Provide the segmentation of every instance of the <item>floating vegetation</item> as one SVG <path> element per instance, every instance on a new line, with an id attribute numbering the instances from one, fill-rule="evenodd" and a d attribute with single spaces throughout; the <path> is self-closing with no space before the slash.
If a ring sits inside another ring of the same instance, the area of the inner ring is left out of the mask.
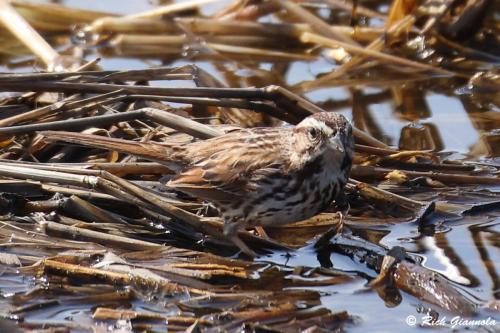
<path id="1" fill-rule="evenodd" d="M 0 0 L 1 44 L 0 107 L 0 332 L 314 332 L 411 330 L 413 325 L 489 332 L 499 329 L 499 206 L 499 47 L 498 2 L 485 0 L 455 1 L 372 0 L 356 1 L 196 0 L 143 4 L 144 12 L 117 13 L 122 9 L 107 5 L 110 13 L 55 3 Z M 217 137 L 241 128 L 295 125 L 309 115 L 323 111 L 341 112 L 353 121 L 356 146 L 352 174 L 345 190 L 349 208 L 339 214 L 335 205 L 311 219 L 284 226 L 256 227 L 239 235 L 260 257 L 252 261 L 238 254 L 238 248 L 223 236 L 221 216 L 210 203 L 174 191 L 163 184 L 177 173 L 164 147 Z"/>

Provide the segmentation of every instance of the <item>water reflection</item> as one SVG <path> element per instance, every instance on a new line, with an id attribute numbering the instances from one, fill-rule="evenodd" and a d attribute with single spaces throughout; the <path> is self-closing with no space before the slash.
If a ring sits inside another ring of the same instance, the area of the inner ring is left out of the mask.
<path id="1" fill-rule="evenodd" d="M 457 81 L 417 77 L 410 78 L 374 76 L 358 80 L 331 79 L 327 75 L 337 66 L 323 56 L 313 61 L 273 62 L 241 61 L 237 58 L 211 53 L 212 58 L 204 61 L 196 59 L 197 55 L 208 49 L 199 41 L 201 51 L 185 54 L 194 60 L 177 57 L 167 59 L 147 58 L 143 59 L 114 56 L 104 57 L 100 65 L 105 69 L 136 69 L 162 65 L 179 66 L 194 63 L 207 73 L 222 86 L 237 87 L 265 86 L 277 84 L 302 93 L 325 110 L 340 112 L 352 119 L 356 126 L 390 145 L 406 150 L 456 151 L 470 159 L 483 159 L 500 155 L 499 112 L 492 103 L 484 103 L 469 94 L 455 94 Z M 401 246 L 423 258 L 423 265 L 441 273 L 452 281 L 463 286 L 463 291 L 482 301 L 500 298 L 499 264 L 500 260 L 500 221 L 497 216 L 482 215 L 459 220 L 431 222 L 446 224 L 446 232 L 441 232 L 438 227 L 425 229 L 410 223 L 380 227 L 361 225 L 353 226 L 353 233 L 374 243 L 388 247 Z M 320 291 L 327 291 L 322 300 L 331 310 L 347 310 L 355 314 L 361 314 L 362 318 L 373 330 L 386 331 L 397 322 L 401 330 L 407 327 L 404 321 L 406 315 L 414 313 L 419 301 L 405 294 L 391 320 L 380 320 L 380 314 L 388 310 L 375 292 L 366 290 L 364 281 L 357 281 L 339 286 L 322 287 Z M 326 266 L 345 271 L 360 272 L 368 277 L 376 276 L 374 271 L 346 256 L 336 253 L 318 258 L 316 252 L 309 246 L 300 250 L 289 259 L 280 252 L 260 260 L 288 266 Z M 64 2 L 70 6 L 79 6 L 83 4 L 88 8 L 107 11 L 112 8 L 118 13 L 129 13 L 153 8 L 148 1 L 132 2 L 114 1 L 110 2 L 94 1 L 84 2 L 73 0 Z M 185 87 L 194 85 L 193 81 L 158 81 L 154 85 Z M 252 117 L 247 124 L 270 124 L 266 117 Z M 9 279 L 3 279 L 1 289 L 17 292 L 19 287 L 10 285 Z M 98 56 L 98 50 L 87 50 L 89 59 Z M 351 330 L 366 331 L 362 325 Z M 31 70 L 30 66 L 18 70 Z M 73 315 L 65 312 L 59 316 Z M 202 79 L 197 83 L 202 86 Z"/>
<path id="2" fill-rule="evenodd" d="M 414 95 L 408 96 L 413 90 L 401 90 L 402 96 L 392 90 L 381 90 L 373 92 L 373 89 L 353 90 L 350 95 L 348 88 L 323 88 L 309 92 L 305 95 L 327 110 L 346 113 L 352 109 L 350 117 L 359 128 L 369 132 L 375 137 L 382 141 L 406 150 L 414 150 L 427 149 L 437 151 L 455 151 L 465 153 L 469 153 L 473 156 L 481 155 L 489 155 L 498 151 L 496 140 L 488 140 L 489 136 L 483 132 L 493 130 L 500 125 L 497 113 L 468 113 L 458 97 L 432 93 L 417 93 L 418 97 Z M 482 150 L 476 146 L 486 140 L 487 150 Z M 419 91 L 417 87 L 413 87 L 417 92 Z M 401 98 L 400 103 L 396 100 Z"/>

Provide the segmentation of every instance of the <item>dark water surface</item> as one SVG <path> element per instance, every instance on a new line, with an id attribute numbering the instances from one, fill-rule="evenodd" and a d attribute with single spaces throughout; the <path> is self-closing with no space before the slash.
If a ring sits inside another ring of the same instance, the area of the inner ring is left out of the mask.
<path id="1" fill-rule="evenodd" d="M 471 93 L 466 82 L 440 78 L 428 78 L 417 81 L 408 76 L 408 80 L 400 79 L 394 84 L 384 82 L 384 77 L 373 75 L 373 82 L 352 86 L 325 86 L 302 89 L 304 82 L 314 82 L 320 76 L 333 70 L 337 66 L 328 60 L 322 58 L 313 62 L 297 62 L 289 64 L 286 79 L 289 86 L 299 91 L 326 110 L 341 112 L 354 121 L 355 125 L 390 145 L 404 149 L 434 149 L 441 152 L 451 160 L 462 160 L 496 165 L 500 165 L 500 116 L 499 109 L 490 96 L 478 96 Z M 441 273 L 456 285 L 469 298 L 481 306 L 492 300 L 500 301 L 500 212 L 489 210 L 461 218 L 433 217 L 423 229 L 412 223 L 393 224 L 366 233 L 385 234 L 378 242 L 386 247 L 400 246 L 421 257 L 424 266 Z M 407 316 L 415 316 L 419 323 L 429 305 L 403 292 L 401 303 L 394 307 L 387 306 L 377 294 L 365 286 L 366 280 L 358 279 L 350 283 L 316 288 L 324 294 L 322 301 L 325 306 L 335 312 L 345 310 L 358 318 L 355 323 L 347 327 L 347 332 L 414 332 L 420 328 L 407 325 Z M 69 6 L 126 14 L 145 10 L 155 7 L 148 1 L 89 1 L 69 0 L 62 2 Z M 280 252 L 257 260 L 279 265 L 316 267 L 321 265 L 312 246 L 306 246 L 289 257 Z M 88 306 L 65 307 L 62 311 L 41 310 L 33 313 L 33 319 L 42 321 L 47 318 L 65 320 L 70 319 L 88 321 Z M 157 59 L 147 60 L 120 58 L 103 58 L 100 64 L 104 70 L 121 69 L 138 69 L 163 64 Z M 346 271 L 361 271 L 374 278 L 376 273 L 345 256 L 333 252 L 330 258 L 334 269 Z M 4 295 L 25 289 L 35 281 L 21 280 L 11 272 L 5 271 L 0 282 L 0 289 Z M 212 62 L 197 60 L 196 64 L 216 77 L 223 78 Z M 485 319 L 490 317 L 500 322 L 500 313 L 482 309 L 474 319 Z M 473 327 L 470 331 L 500 331 L 500 325 L 492 326 Z M 161 307 L 148 304 L 137 304 L 138 307 L 160 312 L 164 311 Z M 192 63 L 190 59 L 180 59 L 164 65 L 175 66 Z M 480 187 L 465 187 L 447 190 L 456 194 L 466 190 L 477 191 Z M 222 3 L 206 6 L 207 14 L 222 7 Z M 254 73 L 242 70 L 236 73 L 251 79 Z M 165 83 L 159 82 L 154 84 L 186 84 L 185 80 Z M 260 70 L 270 69 L 270 64 L 262 63 Z M 403 103 L 395 103 L 395 95 L 401 96 Z M 450 195 L 450 202 L 461 200 Z M 435 193 L 429 189 L 428 197 L 432 197 Z M 450 319 L 455 316 L 449 313 L 446 318 Z M 500 188 L 481 189 L 496 191 Z M 437 328 L 445 331 L 449 328 Z"/>

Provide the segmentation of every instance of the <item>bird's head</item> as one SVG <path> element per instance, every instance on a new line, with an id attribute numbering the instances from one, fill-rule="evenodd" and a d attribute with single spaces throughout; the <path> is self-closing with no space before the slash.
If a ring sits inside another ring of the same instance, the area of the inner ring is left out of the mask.
<path id="1" fill-rule="evenodd" d="M 342 157 L 341 156 L 347 155 L 351 158 L 354 148 L 354 141 L 352 133 L 352 127 L 349 121 L 342 115 L 331 112 L 320 112 L 306 118 L 297 125 L 294 130 L 294 135 L 296 136 L 295 147 L 298 153 L 306 155 L 313 159 L 320 155 L 325 154 Z"/>

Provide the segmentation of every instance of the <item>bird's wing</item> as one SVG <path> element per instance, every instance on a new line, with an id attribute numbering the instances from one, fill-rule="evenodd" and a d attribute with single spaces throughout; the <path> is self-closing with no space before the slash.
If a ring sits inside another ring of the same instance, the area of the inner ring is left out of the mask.
<path id="1" fill-rule="evenodd" d="M 289 138 L 283 140 L 281 130 L 263 129 L 252 129 L 233 132 L 220 137 L 193 144 L 193 148 L 191 157 L 194 162 L 186 168 L 169 182 L 167 186 L 204 200 L 222 203 L 233 201 L 243 198 L 253 191 L 257 190 L 259 180 L 286 167 L 286 142 Z"/>

